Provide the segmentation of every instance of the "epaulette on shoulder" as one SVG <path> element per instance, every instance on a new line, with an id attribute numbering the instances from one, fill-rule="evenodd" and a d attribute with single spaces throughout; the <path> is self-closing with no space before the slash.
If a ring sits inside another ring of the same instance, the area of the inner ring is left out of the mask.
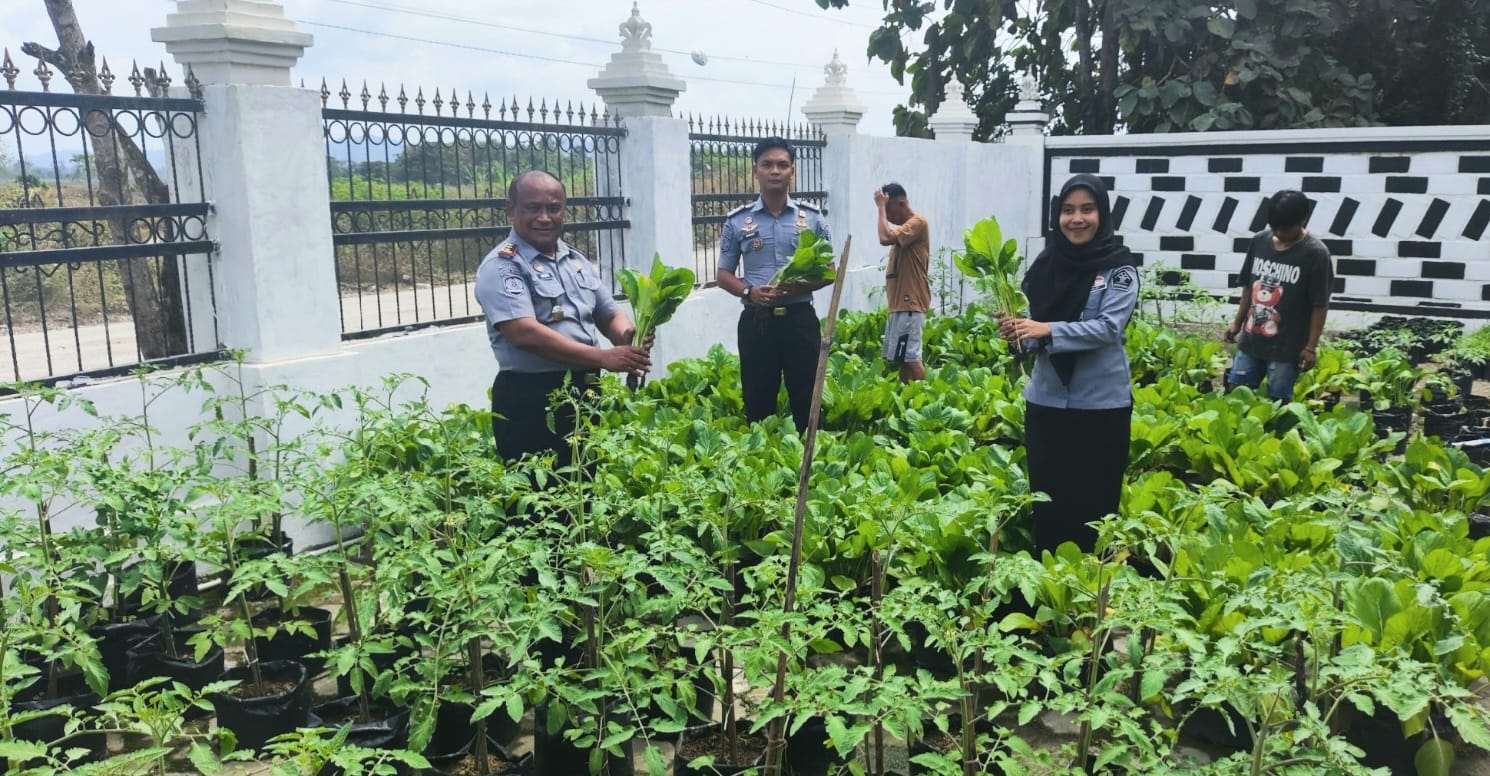
<path id="1" fill-rule="evenodd" d="M 727 219 L 747 210 L 751 207 L 753 203 L 749 203 L 741 206 L 733 210 L 726 214 Z"/>
<path id="2" fill-rule="evenodd" d="M 811 203 L 799 200 L 795 202 L 800 209 L 809 210 L 813 212 L 820 213 L 822 212 L 821 208 Z"/>
<path id="3" fill-rule="evenodd" d="M 498 257 L 510 259 L 518 257 L 518 249 L 516 245 L 510 242 L 507 242 L 500 247 L 497 253 Z"/>

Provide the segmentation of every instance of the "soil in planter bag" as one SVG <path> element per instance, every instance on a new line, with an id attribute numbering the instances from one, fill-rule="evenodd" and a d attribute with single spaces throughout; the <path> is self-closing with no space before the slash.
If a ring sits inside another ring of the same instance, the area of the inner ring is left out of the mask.
<path id="1" fill-rule="evenodd" d="M 126 654 L 126 672 L 132 684 L 154 677 L 165 677 L 174 682 L 179 682 L 194 690 L 199 690 L 207 684 L 217 679 L 225 670 L 223 649 L 213 645 L 201 661 L 195 660 L 195 651 L 186 643 L 192 634 L 182 630 L 171 635 L 175 645 L 177 657 L 173 657 L 162 647 L 166 634 L 156 634 L 130 648 Z"/>
<path id="2" fill-rule="evenodd" d="M 260 749 L 272 738 L 308 724 L 310 719 L 311 698 L 308 672 L 304 666 L 294 661 L 275 661 L 260 664 L 260 671 L 265 681 L 289 681 L 293 686 L 286 691 L 265 697 L 244 698 L 225 693 L 213 693 L 208 697 L 216 709 L 218 725 L 234 732 L 240 749 Z M 240 666 L 221 674 L 223 680 L 237 680 L 246 685 L 252 685 L 252 676 L 247 666 Z"/>

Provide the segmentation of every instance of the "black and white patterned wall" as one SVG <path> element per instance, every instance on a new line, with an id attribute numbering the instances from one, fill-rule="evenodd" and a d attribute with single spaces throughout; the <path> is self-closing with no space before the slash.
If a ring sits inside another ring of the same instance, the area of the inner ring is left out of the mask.
<path id="1" fill-rule="evenodd" d="M 1265 199 L 1278 189 L 1300 189 L 1316 202 L 1309 229 L 1330 248 L 1336 266 L 1335 304 L 1352 309 L 1395 311 L 1410 308 L 1437 315 L 1490 317 L 1490 142 L 1384 143 L 1372 147 L 1346 143 L 1291 144 L 1287 146 L 1047 147 L 1047 193 L 1073 173 L 1093 173 L 1103 178 L 1110 188 L 1117 231 L 1145 265 L 1186 269 L 1198 285 L 1219 294 L 1234 288 L 1249 236 L 1265 227 Z"/>

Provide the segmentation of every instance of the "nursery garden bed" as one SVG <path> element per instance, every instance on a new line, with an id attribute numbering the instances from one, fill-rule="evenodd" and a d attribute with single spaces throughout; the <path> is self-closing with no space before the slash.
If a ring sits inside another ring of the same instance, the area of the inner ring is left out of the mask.
<path id="1" fill-rule="evenodd" d="M 1131 465 L 1121 513 L 1102 522 L 1098 553 L 1028 554 L 1032 495 L 1023 468 L 1023 363 L 1007 352 L 988 313 L 975 307 L 927 323 L 927 381 L 901 386 L 877 355 L 884 314 L 843 314 L 830 363 L 810 490 L 795 611 L 782 614 L 792 509 L 803 448 L 787 417 L 744 424 L 736 358 L 718 349 L 635 391 L 606 379 L 576 443 L 576 467 L 505 466 L 491 454 L 490 416 L 468 406 L 430 407 L 415 379 L 318 396 L 283 387 L 243 388 L 233 363 L 139 379 L 148 402 L 189 402 L 204 409 L 189 446 L 161 445 L 147 414 L 55 430 L 29 424 L 24 413 L 4 429 L 6 511 L 0 513 L 0 756 L 14 773 L 437 773 L 464 757 L 489 773 L 726 772 L 703 759 L 676 758 L 677 743 L 713 723 L 758 735 L 783 720 L 786 763 L 800 772 L 878 772 L 882 753 L 897 747 L 896 773 L 973 773 L 1462 773 L 1490 747 L 1485 673 L 1490 667 L 1490 541 L 1472 518 L 1490 503 L 1478 438 L 1490 411 L 1391 347 L 1363 355 L 1327 346 L 1289 404 L 1217 389 L 1225 355 L 1218 343 L 1135 320 L 1128 335 L 1135 382 Z M 225 731 L 234 694 L 271 706 L 269 729 Z M 315 552 L 284 546 L 282 533 L 291 514 L 333 540 Z M 78 401 L 62 391 L 22 390 L 29 413 Z M 316 728 L 317 706 L 335 695 L 340 728 Z M 184 563 L 217 583 L 198 589 L 168 572 Z M 221 646 L 236 689 L 203 664 Z M 782 650 L 789 656 L 781 702 L 770 699 Z M 1450 433 L 1424 437 L 1426 405 Z M 184 666 L 171 679 L 150 678 L 164 664 Z M 747 766 L 763 753 L 735 747 Z"/>

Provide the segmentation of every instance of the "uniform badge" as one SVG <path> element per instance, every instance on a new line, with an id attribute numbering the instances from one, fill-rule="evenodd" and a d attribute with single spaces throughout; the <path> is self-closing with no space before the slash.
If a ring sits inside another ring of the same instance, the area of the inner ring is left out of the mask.
<path id="1" fill-rule="evenodd" d="M 1137 282 L 1137 274 L 1135 269 L 1130 266 L 1123 266 L 1118 268 L 1112 273 L 1111 280 L 1111 284 L 1114 289 L 1120 291 L 1127 291 L 1133 288 Z"/>
<path id="2" fill-rule="evenodd" d="M 498 256 L 504 258 L 511 258 L 516 256 L 518 252 L 517 247 L 511 243 L 506 243 L 498 250 Z"/>
<path id="3" fill-rule="evenodd" d="M 799 218 L 795 225 L 799 228 L 806 228 L 807 224 L 806 220 Z"/>
<path id="4" fill-rule="evenodd" d="M 521 278 L 514 276 L 508 276 L 504 278 L 503 285 L 504 294 L 515 296 L 522 296 L 526 291 L 524 283 Z"/>
<path id="5" fill-rule="evenodd" d="M 751 215 L 746 215 L 743 220 L 743 223 L 747 226 L 753 225 L 753 219 Z"/>
<path id="6" fill-rule="evenodd" d="M 532 265 L 534 270 L 542 276 L 546 276 L 549 272 L 549 268 L 547 264 L 543 262 L 534 262 Z"/>
<path id="7" fill-rule="evenodd" d="M 805 219 L 807 215 L 806 211 L 799 209 L 798 214 L 799 219 Z"/>
<path id="8" fill-rule="evenodd" d="M 752 241 L 751 246 L 752 250 L 759 250 L 762 246 L 762 240 L 758 237 Z"/>
<path id="9" fill-rule="evenodd" d="M 1105 288 L 1106 284 L 1106 280 L 1103 274 L 1097 274 L 1094 279 L 1092 288 L 1095 290 L 1098 289 Z"/>
<path id="10" fill-rule="evenodd" d="M 566 315 L 564 308 L 560 306 L 555 306 L 552 311 L 551 316 L 551 321 L 561 321 L 565 319 Z"/>

